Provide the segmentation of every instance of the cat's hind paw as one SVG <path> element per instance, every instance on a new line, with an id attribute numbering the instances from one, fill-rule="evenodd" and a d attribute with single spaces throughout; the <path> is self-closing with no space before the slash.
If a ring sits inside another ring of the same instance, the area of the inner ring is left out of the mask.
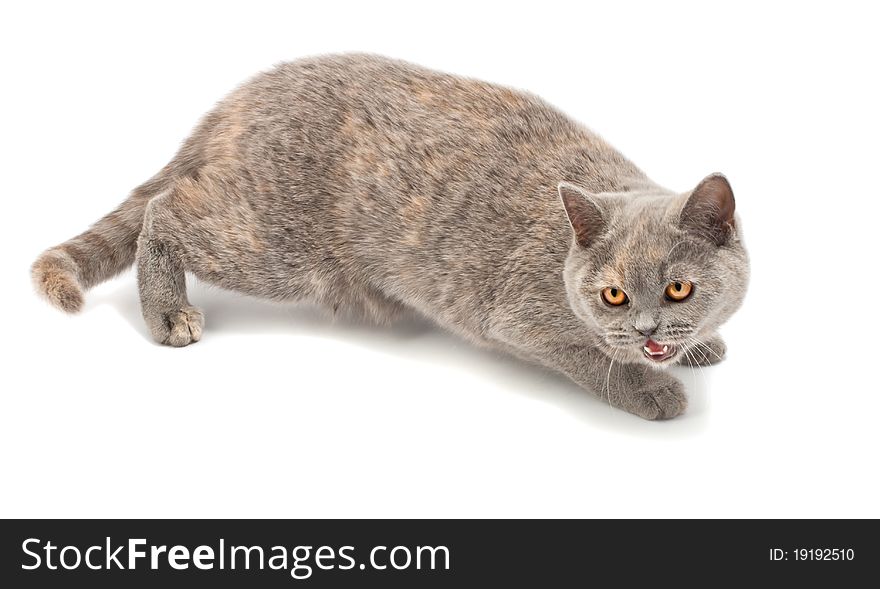
<path id="1" fill-rule="evenodd" d="M 164 314 L 165 333 L 163 333 L 161 338 L 156 337 L 161 343 L 176 347 L 181 347 L 200 341 L 204 325 L 204 315 L 197 307 L 188 306 Z"/>

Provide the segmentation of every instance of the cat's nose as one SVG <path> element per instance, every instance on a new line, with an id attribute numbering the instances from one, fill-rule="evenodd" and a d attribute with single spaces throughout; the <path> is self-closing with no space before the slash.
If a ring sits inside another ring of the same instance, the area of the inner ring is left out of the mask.
<path id="1" fill-rule="evenodd" d="M 641 311 L 631 319 L 633 328 L 642 335 L 648 337 L 655 333 L 659 325 L 659 318 L 656 314 L 649 311 Z"/>
<path id="2" fill-rule="evenodd" d="M 656 331 L 658 326 L 655 324 L 649 327 L 641 326 L 634 326 L 637 331 L 641 334 L 646 337 L 653 335 Z"/>

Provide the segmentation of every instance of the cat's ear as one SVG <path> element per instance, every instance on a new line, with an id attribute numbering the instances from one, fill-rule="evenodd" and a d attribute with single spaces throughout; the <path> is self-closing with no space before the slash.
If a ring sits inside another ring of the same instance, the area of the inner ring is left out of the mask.
<path id="1" fill-rule="evenodd" d="M 558 192 L 572 228 L 577 242 L 580 246 L 587 248 L 604 232 L 606 225 L 605 215 L 602 210 L 599 199 L 595 196 L 572 184 L 561 182 L 558 186 Z"/>
<path id="2" fill-rule="evenodd" d="M 693 190 L 681 212 L 679 223 L 682 228 L 708 239 L 718 245 L 725 245 L 734 231 L 734 223 L 735 202 L 732 189 L 728 181 L 722 174 L 717 173 L 708 176 Z"/>

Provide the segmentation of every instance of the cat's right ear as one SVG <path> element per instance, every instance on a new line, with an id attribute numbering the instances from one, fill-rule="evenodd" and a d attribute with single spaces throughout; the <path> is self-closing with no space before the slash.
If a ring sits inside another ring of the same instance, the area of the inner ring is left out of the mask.
<path id="1" fill-rule="evenodd" d="M 558 192 L 572 228 L 577 242 L 581 247 L 587 248 L 605 231 L 606 221 L 598 201 L 597 197 L 572 184 L 561 182 L 558 186 Z"/>
<path id="2" fill-rule="evenodd" d="M 735 208 L 735 201 L 732 189 L 726 178 L 721 174 L 716 173 L 708 176 L 692 191 L 680 214 L 680 225 L 695 234 L 705 237 L 719 246 L 724 245 L 733 233 L 735 222 L 734 214 Z"/>

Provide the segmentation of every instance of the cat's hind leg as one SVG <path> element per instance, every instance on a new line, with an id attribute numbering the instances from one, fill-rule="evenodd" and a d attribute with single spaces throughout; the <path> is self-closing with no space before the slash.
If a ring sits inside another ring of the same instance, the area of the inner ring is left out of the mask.
<path id="1" fill-rule="evenodd" d="M 148 203 L 144 218 L 144 224 L 138 240 L 137 255 L 137 278 L 143 316 L 154 339 L 160 343 L 177 347 L 181 347 L 197 341 L 201 338 L 204 321 L 201 311 L 190 304 L 187 298 L 183 254 L 177 238 L 181 233 L 180 224 L 168 206 L 168 199 L 173 197 L 173 193 L 155 198 Z"/>

